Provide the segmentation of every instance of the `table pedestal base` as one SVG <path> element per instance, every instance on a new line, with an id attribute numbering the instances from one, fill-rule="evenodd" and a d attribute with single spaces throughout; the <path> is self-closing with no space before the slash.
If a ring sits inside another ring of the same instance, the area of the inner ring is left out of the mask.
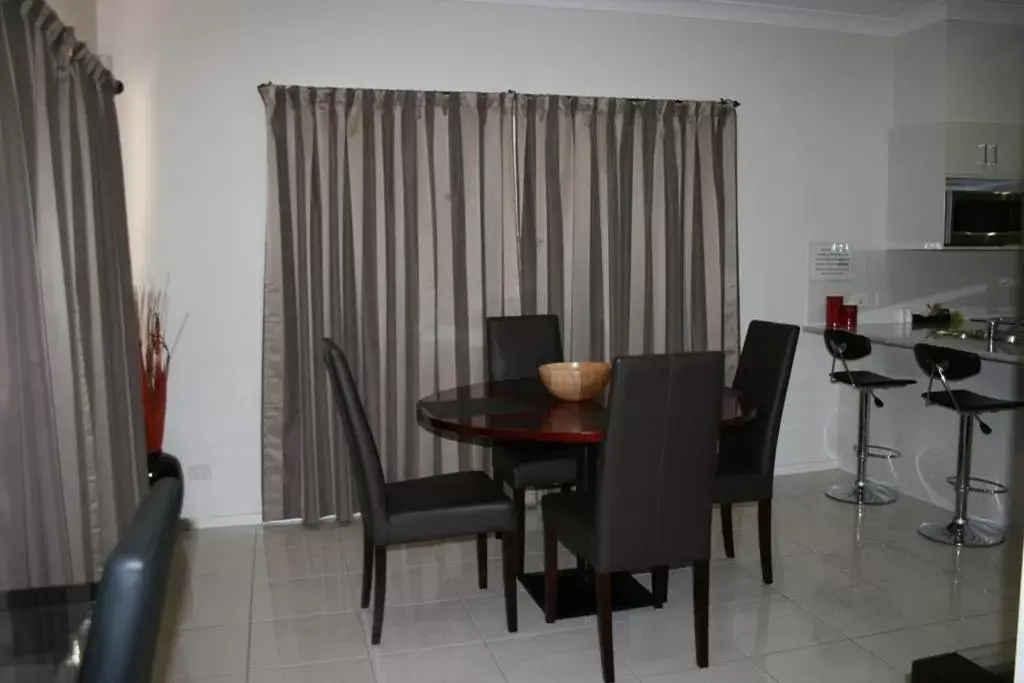
<path id="1" fill-rule="evenodd" d="M 556 614 L 556 619 L 568 619 L 596 614 L 596 587 L 592 580 L 590 573 L 573 568 L 560 570 L 558 576 Z M 612 575 L 613 611 L 653 606 L 653 595 L 629 573 L 617 572 Z M 545 572 L 535 572 L 520 575 L 519 581 L 537 605 L 543 610 L 545 599 Z"/>

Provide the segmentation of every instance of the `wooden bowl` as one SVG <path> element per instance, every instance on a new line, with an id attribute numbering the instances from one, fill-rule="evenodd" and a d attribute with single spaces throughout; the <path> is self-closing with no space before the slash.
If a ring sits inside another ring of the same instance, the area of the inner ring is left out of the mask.
<path id="1" fill-rule="evenodd" d="M 553 395 L 565 401 L 581 401 L 593 398 L 599 394 L 609 382 L 611 375 L 610 365 L 605 362 L 563 362 L 541 365 L 538 369 L 542 383 Z"/>

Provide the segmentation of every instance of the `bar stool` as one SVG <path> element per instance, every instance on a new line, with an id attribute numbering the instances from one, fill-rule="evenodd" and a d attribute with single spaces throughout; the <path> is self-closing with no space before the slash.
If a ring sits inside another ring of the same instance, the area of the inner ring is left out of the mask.
<path id="1" fill-rule="evenodd" d="M 965 379 L 980 373 L 981 359 L 977 354 L 946 347 L 918 343 L 913 349 L 918 366 L 929 376 L 928 390 L 922 395 L 927 405 L 936 405 L 956 412 L 960 418 L 956 475 L 947 479 L 955 488 L 954 516 L 950 523 L 927 522 L 918 526 L 918 533 L 931 540 L 953 546 L 981 547 L 997 545 L 1005 541 L 1005 531 L 997 525 L 967 517 L 968 493 L 1001 494 L 1008 492 L 1008 488 L 998 482 L 971 476 L 973 425 L 977 422 L 983 434 L 988 435 L 992 430 L 980 417 L 981 413 L 999 412 L 1024 407 L 1024 401 L 1017 400 L 1011 401 L 988 397 L 966 390 L 950 388 L 949 382 Z M 932 392 L 932 384 L 937 377 L 943 387 L 943 391 Z"/>
<path id="2" fill-rule="evenodd" d="M 859 392 L 858 440 L 856 445 L 857 461 L 856 479 L 853 485 L 835 484 L 826 490 L 826 495 L 835 500 L 852 504 L 881 505 L 894 502 L 898 495 L 891 487 L 867 480 L 866 467 L 868 456 L 889 459 L 899 457 L 899 452 L 893 449 L 868 444 L 871 401 L 879 409 L 885 405 L 874 393 L 878 390 L 902 387 L 915 384 L 915 380 L 890 378 L 870 371 L 851 371 L 846 362 L 864 358 L 871 354 L 871 341 L 866 337 L 843 330 L 827 329 L 824 334 L 826 347 L 832 357 L 830 376 L 831 382 L 845 384 Z M 842 365 L 842 371 L 836 372 L 837 361 Z"/>

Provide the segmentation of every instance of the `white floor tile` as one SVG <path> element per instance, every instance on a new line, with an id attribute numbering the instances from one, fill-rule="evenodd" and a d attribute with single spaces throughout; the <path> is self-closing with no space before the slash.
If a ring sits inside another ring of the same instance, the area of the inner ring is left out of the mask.
<path id="1" fill-rule="evenodd" d="M 252 603 L 252 621 L 262 621 L 281 618 L 318 615 L 352 611 L 357 608 L 360 588 L 359 577 L 352 575 L 338 575 L 334 576 L 315 577 L 285 582 L 265 582 L 257 581 L 253 590 Z"/>
<path id="2" fill-rule="evenodd" d="M 747 656 L 757 655 L 841 640 L 842 635 L 807 611 L 785 598 L 780 597 L 775 599 L 735 605 L 720 605 L 711 610 L 711 628 L 716 634 L 731 637 L 737 648 Z"/>
<path id="3" fill-rule="evenodd" d="M 613 623 L 613 638 L 616 656 L 622 659 L 628 669 L 638 678 L 673 671 L 697 668 L 693 611 L 691 607 L 682 608 L 648 609 L 619 613 L 628 616 Z M 709 631 L 709 663 L 716 664 L 743 658 L 744 654 L 737 647 L 729 631 L 712 627 Z"/>
<path id="4" fill-rule="evenodd" d="M 465 645 L 407 652 L 395 654 L 382 654 L 376 657 L 378 683 L 487 683 L 505 683 L 505 680 L 489 650 L 483 645 Z"/>
<path id="5" fill-rule="evenodd" d="M 388 571 L 385 598 L 386 607 L 403 606 L 459 599 L 461 596 L 459 583 L 449 579 L 444 565 L 435 563 L 410 567 Z M 357 598 L 361 587 L 362 575 L 352 574 L 352 587 Z M 501 574 L 496 577 L 489 577 L 489 582 L 495 579 L 500 586 Z"/>
<path id="6" fill-rule="evenodd" d="M 904 683 L 903 675 L 852 641 L 843 641 L 836 643 L 771 654 L 758 660 L 762 667 L 780 683 L 820 683 L 824 681 L 831 683 Z"/>
<path id="7" fill-rule="evenodd" d="M 993 584 L 975 580 L 969 575 L 954 576 L 942 574 L 921 576 L 876 584 L 881 590 L 912 602 L 944 621 L 985 614 L 999 612 L 1017 604 L 1016 596 L 1009 600 L 997 583 Z"/>
<path id="8" fill-rule="evenodd" d="M 696 669 L 668 673 L 642 678 L 642 683 L 776 683 L 766 672 L 749 660 L 745 659 L 722 664 L 712 665 L 705 669 Z"/>
<path id="9" fill-rule="evenodd" d="M 184 573 L 172 578 L 168 584 L 162 621 L 163 627 L 175 630 L 235 624 L 245 624 L 249 623 L 252 586 L 251 576 L 247 572 L 240 575 L 224 574 L 211 574 L 193 575 Z"/>
<path id="10" fill-rule="evenodd" d="M 915 604 L 892 595 L 870 585 L 861 584 L 835 588 L 823 588 L 806 592 L 795 592 L 790 599 L 848 637 L 859 637 L 892 630 L 923 625 L 938 620 L 935 616 Z"/>
<path id="11" fill-rule="evenodd" d="M 858 547 L 824 555 L 825 559 L 830 563 L 847 570 L 854 581 L 871 583 L 910 578 L 934 574 L 943 574 L 943 569 L 898 545 L 888 544 L 878 544 Z"/>
<path id="12" fill-rule="evenodd" d="M 602 683 L 601 665 L 596 627 L 586 627 L 579 629 L 495 641 L 487 644 L 508 683 Z M 617 682 L 626 682 L 635 680 L 621 657 L 617 657 L 615 663 L 615 677 Z"/>
<path id="13" fill-rule="evenodd" d="M 771 587 L 774 591 L 787 595 L 800 591 L 804 592 L 817 589 L 850 585 L 855 582 L 850 573 L 842 568 L 828 562 L 820 555 L 809 553 L 798 555 L 773 558 L 773 574 L 774 582 Z M 758 565 L 745 565 L 748 572 L 761 571 Z"/>
<path id="14" fill-rule="evenodd" d="M 483 596 L 464 599 L 465 604 L 477 628 L 485 641 L 555 631 L 584 627 L 591 623 L 589 618 L 562 619 L 550 624 L 545 622 L 543 611 L 525 591 L 518 591 L 518 632 L 513 634 L 508 632 L 503 596 Z"/>
<path id="15" fill-rule="evenodd" d="M 741 564 L 731 561 L 712 563 L 710 569 L 709 599 L 711 603 L 736 603 L 756 601 L 771 598 L 776 594 L 772 586 L 767 586 L 761 581 L 759 570 L 757 576 Z M 669 576 L 669 606 L 692 606 L 693 587 L 692 568 L 672 570 Z"/>
<path id="16" fill-rule="evenodd" d="M 163 640 L 158 643 L 153 677 L 158 681 L 162 678 L 169 681 L 244 673 L 246 669 L 246 656 L 248 645 L 249 627 L 245 624 L 192 629 L 176 633 L 171 640 Z"/>
<path id="17" fill-rule="evenodd" d="M 304 665 L 277 670 L 255 671 L 249 672 L 248 683 L 376 683 L 369 658 L 362 658 L 325 663 Z"/>
<path id="18" fill-rule="evenodd" d="M 249 656 L 249 668 L 253 670 L 279 669 L 296 665 L 334 661 L 367 656 L 366 639 L 357 612 L 339 614 L 281 619 L 252 623 L 251 644 Z"/>
<path id="19" fill-rule="evenodd" d="M 289 546 L 273 543 L 255 551 L 255 577 L 258 582 L 292 581 L 298 579 L 322 576 L 330 576 L 348 573 L 348 566 L 343 545 L 338 543 L 332 543 L 309 545 L 302 544 Z"/>
<path id="20" fill-rule="evenodd" d="M 381 644 L 373 649 L 382 653 L 390 653 L 446 646 L 478 643 L 483 640 L 462 600 L 447 601 L 384 609 Z M 361 615 L 367 633 L 371 632 L 372 622 L 370 610 L 362 610 Z"/>

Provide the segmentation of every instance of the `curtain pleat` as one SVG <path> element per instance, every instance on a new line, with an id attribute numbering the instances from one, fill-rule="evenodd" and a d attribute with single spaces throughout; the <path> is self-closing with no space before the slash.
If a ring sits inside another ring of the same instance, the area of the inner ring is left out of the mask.
<path id="1" fill-rule="evenodd" d="M 569 355 L 576 359 L 610 359 L 619 355 L 720 349 L 726 352 L 726 382 L 732 378 L 739 353 L 739 313 L 737 256 L 735 107 L 727 103 L 646 101 L 526 95 L 518 97 L 517 116 L 522 132 L 522 241 L 524 312 L 559 313 Z"/>
<path id="2" fill-rule="evenodd" d="M 0 111 L 3 133 L 0 137 L 0 300 L 0 545 L 5 549 L 0 567 L 0 590 L 94 581 L 133 513 L 145 487 L 145 452 L 140 390 L 138 329 L 133 301 L 127 225 L 117 116 L 109 76 L 93 56 L 74 44 L 55 15 L 42 2 L 4 2 L 0 2 Z"/>
<path id="3" fill-rule="evenodd" d="M 444 441 L 416 426 L 415 403 L 422 395 L 483 379 L 484 316 L 518 313 L 520 284 L 515 256 L 515 203 L 507 182 L 512 177 L 511 98 L 507 94 L 433 93 L 264 86 L 261 90 L 268 116 L 269 198 L 264 310 L 263 406 L 264 520 L 299 518 L 311 523 L 331 514 L 347 521 L 354 507 L 342 428 L 327 383 L 321 355 L 321 338 L 333 337 L 349 356 L 389 481 L 486 466 L 480 447 Z"/>

